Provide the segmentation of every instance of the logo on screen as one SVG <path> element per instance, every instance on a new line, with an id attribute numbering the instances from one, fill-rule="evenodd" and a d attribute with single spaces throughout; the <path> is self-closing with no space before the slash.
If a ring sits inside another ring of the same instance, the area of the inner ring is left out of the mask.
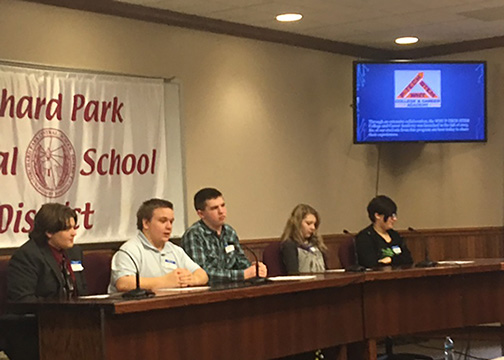
<path id="1" fill-rule="evenodd" d="M 75 176 L 76 160 L 74 149 L 70 141 L 61 130 L 45 128 L 37 132 L 29 144 L 26 152 L 25 161 L 26 172 L 30 182 L 35 189 L 41 194 L 50 198 L 55 198 L 61 196 L 67 192 L 72 184 Z"/>
<path id="2" fill-rule="evenodd" d="M 395 108 L 441 108 L 441 71 L 439 70 L 416 71 L 406 70 L 394 70 L 395 90 L 395 100 L 394 102 Z"/>

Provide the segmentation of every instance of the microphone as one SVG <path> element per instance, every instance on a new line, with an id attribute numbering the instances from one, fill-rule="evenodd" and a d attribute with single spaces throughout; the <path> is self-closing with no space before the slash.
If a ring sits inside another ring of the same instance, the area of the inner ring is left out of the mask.
<path id="1" fill-rule="evenodd" d="M 144 289 L 140 288 L 140 276 L 138 267 L 133 257 L 128 251 L 121 249 L 117 250 L 120 251 L 128 255 L 132 261 L 135 267 L 136 271 L 136 288 L 122 294 L 122 297 L 126 299 L 141 299 L 151 297 L 152 297 L 156 294 L 154 292 L 148 289 Z"/>
<path id="2" fill-rule="evenodd" d="M 255 261 L 256 275 L 255 277 L 244 280 L 254 284 L 258 284 L 267 282 L 267 278 L 259 277 L 259 263 L 258 258 L 255 252 L 245 244 L 239 244 L 243 247 L 242 248 L 250 252 L 253 256 Z"/>
<path id="3" fill-rule="evenodd" d="M 367 269 L 365 267 L 360 265 L 358 259 L 358 255 L 356 245 L 355 236 L 348 231 L 347 229 L 343 229 L 343 233 L 347 235 L 351 236 L 352 243 L 355 262 L 355 263 L 348 266 L 345 269 L 346 272 L 363 272 Z"/>
<path id="4" fill-rule="evenodd" d="M 424 243 L 424 250 L 425 256 L 424 260 L 421 261 L 415 264 L 415 267 L 426 268 L 431 267 L 435 267 L 438 263 L 431 260 L 430 261 L 429 254 L 428 244 L 426 240 Z M 416 233 L 418 233 L 417 230 L 411 227 L 408 227 L 408 231 Z"/>

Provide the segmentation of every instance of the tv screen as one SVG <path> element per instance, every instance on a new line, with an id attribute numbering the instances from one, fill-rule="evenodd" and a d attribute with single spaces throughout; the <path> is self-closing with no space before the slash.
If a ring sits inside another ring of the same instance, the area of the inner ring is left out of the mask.
<path id="1" fill-rule="evenodd" d="M 409 142 L 461 142 L 486 141 L 486 62 L 474 62 L 355 62 L 354 64 L 354 143 Z"/>

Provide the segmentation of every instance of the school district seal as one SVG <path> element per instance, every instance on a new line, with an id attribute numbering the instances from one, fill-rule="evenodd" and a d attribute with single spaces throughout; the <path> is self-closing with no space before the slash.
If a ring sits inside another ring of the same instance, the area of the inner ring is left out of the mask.
<path id="1" fill-rule="evenodd" d="M 25 156 L 25 167 L 27 175 L 32 186 L 41 194 L 50 198 L 56 198 L 61 196 L 67 192 L 72 185 L 75 175 L 76 162 L 75 151 L 69 139 L 61 130 L 46 128 L 37 132 L 29 144 Z"/>

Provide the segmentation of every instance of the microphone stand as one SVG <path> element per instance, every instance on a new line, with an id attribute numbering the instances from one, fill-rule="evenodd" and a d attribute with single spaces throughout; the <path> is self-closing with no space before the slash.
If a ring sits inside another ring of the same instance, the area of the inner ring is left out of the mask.
<path id="1" fill-rule="evenodd" d="M 255 261 L 256 275 L 255 277 L 244 280 L 253 284 L 259 284 L 266 283 L 268 280 L 265 278 L 259 276 L 259 263 L 258 258 L 256 254 L 252 249 L 247 246 L 243 244 L 240 244 L 243 248 L 244 249 L 250 252 L 253 256 Z"/>
<path id="2" fill-rule="evenodd" d="M 132 255 L 128 252 L 122 249 L 117 250 L 120 251 L 128 255 L 132 261 L 135 267 L 136 271 L 136 288 L 122 294 L 122 297 L 126 299 L 142 299 L 150 297 L 152 297 L 156 294 L 154 292 L 148 289 L 142 289 L 140 286 L 140 276 L 138 267 Z"/>
<path id="3" fill-rule="evenodd" d="M 424 250 L 425 256 L 424 260 L 421 261 L 415 264 L 415 267 L 424 268 L 435 267 L 437 264 L 437 262 L 431 260 L 429 256 L 429 251 L 427 241 L 425 241 L 424 244 Z M 411 227 L 408 227 L 408 231 L 412 232 L 417 233 L 417 230 Z"/>
<path id="4" fill-rule="evenodd" d="M 360 265 L 358 259 L 358 255 L 356 245 L 355 236 L 348 231 L 349 230 L 343 229 L 343 233 L 348 235 L 351 236 L 352 241 L 353 245 L 353 249 L 354 253 L 355 263 L 345 268 L 346 273 L 347 272 L 363 272 L 367 269 L 365 267 Z"/>

